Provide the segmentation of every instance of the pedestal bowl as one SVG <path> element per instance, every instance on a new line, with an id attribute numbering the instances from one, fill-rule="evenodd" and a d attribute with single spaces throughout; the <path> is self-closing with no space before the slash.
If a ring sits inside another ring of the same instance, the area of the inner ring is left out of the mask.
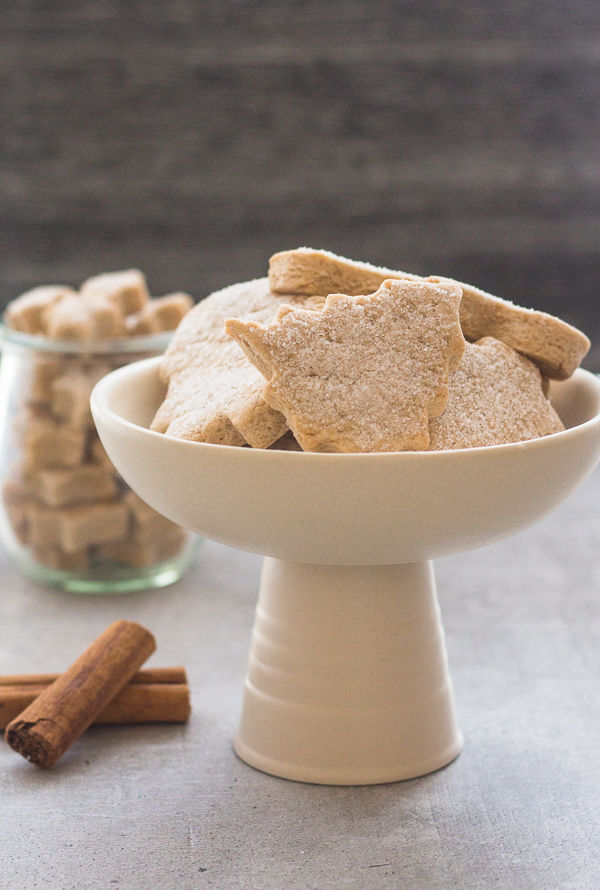
<path id="1" fill-rule="evenodd" d="M 556 508 L 590 473 L 600 456 L 600 379 L 580 369 L 568 381 L 552 384 L 551 398 L 567 429 L 560 433 L 522 443 L 452 451 L 367 454 L 320 454 L 231 447 L 180 440 L 147 429 L 166 391 L 158 376 L 159 359 L 148 359 L 112 372 L 96 386 L 90 402 L 99 434 L 112 461 L 127 482 L 149 505 L 180 525 L 207 538 L 265 556 L 239 727 L 233 744 L 237 754 L 250 765 L 280 777 L 322 784 L 373 784 L 412 778 L 442 767 L 457 756 L 461 748 L 431 560 L 490 544 L 529 527 Z"/>

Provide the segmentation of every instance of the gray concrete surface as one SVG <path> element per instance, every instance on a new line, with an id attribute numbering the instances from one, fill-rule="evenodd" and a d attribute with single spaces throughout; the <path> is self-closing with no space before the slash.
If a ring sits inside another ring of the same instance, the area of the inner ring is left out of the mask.
<path id="1" fill-rule="evenodd" d="M 156 634 L 159 647 L 152 664 L 185 663 L 193 690 L 193 718 L 187 727 L 98 728 L 87 732 L 52 771 L 40 772 L 4 746 L 0 747 L 0 886 L 2 890 L 116 888 L 123 890 L 176 890 L 209 887 L 238 890 L 336 888 L 426 890 L 591 890 L 599 887 L 600 803 L 600 471 L 559 511 L 530 531 L 493 547 L 438 562 L 436 569 L 460 720 L 466 742 L 462 755 L 446 769 L 418 780 L 378 787 L 332 788 L 291 783 L 256 772 L 235 758 L 230 742 L 237 721 L 261 560 L 207 542 L 189 576 L 168 590 L 131 596 L 84 598 L 43 590 L 25 581 L 3 559 L 0 604 L 0 673 L 62 669 L 114 618 L 138 619 Z"/>

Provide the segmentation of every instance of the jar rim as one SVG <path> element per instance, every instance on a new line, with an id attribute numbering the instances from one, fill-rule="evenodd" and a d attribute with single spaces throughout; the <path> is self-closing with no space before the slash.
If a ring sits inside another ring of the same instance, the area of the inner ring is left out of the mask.
<path id="1" fill-rule="evenodd" d="M 9 346 L 16 346 L 42 352 L 77 354 L 121 354 L 151 352 L 161 352 L 165 350 L 173 335 L 174 331 L 167 331 L 155 334 L 117 338 L 106 340 L 80 340 L 76 341 L 52 340 L 46 337 L 26 333 L 9 328 L 3 320 L 0 323 L 0 351 Z"/>

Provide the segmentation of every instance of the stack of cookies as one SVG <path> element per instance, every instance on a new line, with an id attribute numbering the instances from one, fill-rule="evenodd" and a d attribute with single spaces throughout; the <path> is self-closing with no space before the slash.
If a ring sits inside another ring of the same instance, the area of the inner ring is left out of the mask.
<path id="1" fill-rule="evenodd" d="M 457 449 L 512 443 L 555 433 L 565 429 L 547 397 L 549 379 L 565 380 L 578 366 L 591 345 L 583 333 L 553 316 L 521 307 L 450 279 L 413 275 L 348 260 L 325 251 L 303 248 L 276 254 L 271 258 L 268 278 L 231 286 L 206 298 L 184 317 L 163 359 L 160 375 L 169 388 L 151 428 L 174 437 L 218 444 L 324 452 L 371 452 Z"/>
<path id="2" fill-rule="evenodd" d="M 193 304 L 191 297 L 180 293 L 151 299 L 144 276 L 137 269 L 97 276 L 86 281 L 78 292 L 64 286 L 39 287 L 17 298 L 8 306 L 3 320 L 9 328 L 35 337 L 4 359 L 14 363 L 15 386 L 12 395 L 10 434 L 3 447 L 3 500 L 7 517 L 17 540 L 39 564 L 61 571 L 87 571 L 94 565 L 116 563 L 129 569 L 140 569 L 174 557 L 185 544 L 186 533 L 143 503 L 124 483 L 109 460 L 95 429 L 89 406 L 90 392 L 102 375 L 145 354 L 143 341 L 131 341 L 134 353 L 107 346 L 105 341 L 156 334 L 174 329 Z"/>

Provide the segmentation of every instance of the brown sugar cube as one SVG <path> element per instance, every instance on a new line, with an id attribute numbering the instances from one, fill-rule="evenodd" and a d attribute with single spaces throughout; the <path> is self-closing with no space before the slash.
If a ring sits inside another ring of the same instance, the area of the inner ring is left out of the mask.
<path id="1" fill-rule="evenodd" d="M 80 295 L 62 302 L 49 310 L 46 319 L 47 335 L 50 339 L 72 341 L 101 340 L 119 338 L 125 335 L 124 317 L 119 307 L 102 297 L 91 297 L 84 299 Z"/>
<path id="2" fill-rule="evenodd" d="M 156 547 L 127 539 L 126 541 L 115 542 L 103 545 L 97 550 L 99 556 L 105 559 L 123 564 L 131 568 L 145 568 L 158 562 Z"/>
<path id="3" fill-rule="evenodd" d="M 9 522 L 17 541 L 23 546 L 27 546 L 30 540 L 29 529 L 29 525 L 27 520 L 26 503 L 16 504 L 11 504 L 5 503 L 6 511 Z"/>
<path id="4" fill-rule="evenodd" d="M 110 371 L 108 365 L 98 364 L 89 369 L 85 369 L 80 366 L 73 366 L 65 373 L 56 378 L 51 385 L 51 399 L 50 406 L 53 414 L 62 421 L 73 426 L 88 427 L 94 426 L 90 408 L 90 398 L 91 392 L 97 382 Z"/>
<path id="5" fill-rule="evenodd" d="M 27 488 L 22 483 L 20 479 L 16 478 L 6 478 L 2 485 L 2 499 L 4 504 L 16 505 L 20 504 L 27 499 L 29 492 Z"/>
<path id="6" fill-rule="evenodd" d="M 83 298 L 91 296 L 105 298 L 119 307 L 123 316 L 138 312 L 148 301 L 150 297 L 148 291 L 145 277 L 140 270 L 133 269 L 123 271 L 103 274 L 88 279 L 81 285 L 80 294 Z"/>
<path id="7" fill-rule="evenodd" d="M 117 338 L 125 335 L 124 317 L 119 305 L 103 297 L 90 295 L 87 299 L 81 295 L 66 298 L 48 310 L 46 317 L 46 332 L 49 339 L 72 341 L 101 340 Z"/>
<path id="8" fill-rule="evenodd" d="M 13 495 L 21 498 L 37 500 L 39 493 L 39 484 L 37 474 L 26 472 L 21 465 L 17 464 L 9 468 L 7 472 L 7 477 L 4 482 L 4 486 L 6 489 L 6 495 L 9 499 Z"/>
<path id="9" fill-rule="evenodd" d="M 151 543 L 133 539 L 106 544 L 98 550 L 99 556 L 122 563 L 132 568 L 142 568 L 173 558 L 179 554 L 186 541 L 186 534 L 184 530 L 171 523 L 171 528 L 165 531 L 162 536 Z"/>
<path id="10" fill-rule="evenodd" d="M 2 488 L 2 499 L 9 522 L 18 541 L 23 545 L 27 544 L 29 536 L 29 529 L 27 519 L 27 509 L 31 502 L 28 487 L 17 479 L 8 478 L 4 482 Z"/>
<path id="11" fill-rule="evenodd" d="M 185 293 L 175 293 L 162 297 L 152 299 L 137 313 L 126 318 L 126 327 L 129 335 L 147 335 L 176 329 L 183 316 L 195 305 L 193 299 Z"/>
<path id="12" fill-rule="evenodd" d="M 36 503 L 29 503 L 26 508 L 26 518 L 28 529 L 28 543 L 35 548 L 60 547 L 61 543 L 61 526 L 63 515 L 61 511 L 48 508 Z"/>
<path id="13" fill-rule="evenodd" d="M 62 356 L 40 353 L 35 355 L 31 368 L 29 386 L 27 397 L 32 401 L 42 404 L 48 405 L 52 397 L 52 385 L 55 379 L 64 371 L 66 363 Z"/>
<path id="14" fill-rule="evenodd" d="M 544 394 L 539 369 L 529 360 L 498 340 L 488 337 L 467 346 L 461 363 L 450 379 L 448 404 L 442 414 L 430 420 L 429 427 L 430 439 L 429 450 L 441 450 L 488 446 L 523 441 L 562 431 L 564 427 L 556 412 Z"/>
<path id="15" fill-rule="evenodd" d="M 23 465 L 28 472 L 52 467 L 72 467 L 82 462 L 86 440 L 85 430 L 57 423 L 49 418 L 31 416 L 26 423 L 23 432 Z"/>
<path id="16" fill-rule="evenodd" d="M 134 520 L 139 523 L 146 521 L 151 521 L 153 518 L 161 515 L 140 498 L 133 490 L 128 490 L 124 497 L 124 501 L 128 508 Z"/>
<path id="17" fill-rule="evenodd" d="M 149 506 L 132 491 L 128 491 L 123 500 L 130 512 L 132 519 L 132 539 L 138 543 L 154 545 L 160 542 L 166 537 L 180 531 L 179 526 L 172 522 Z"/>
<path id="18" fill-rule="evenodd" d="M 159 541 L 156 546 L 158 561 L 165 561 L 174 558 L 181 552 L 186 540 L 186 532 L 182 528 L 175 526 L 173 530 Z"/>
<path id="19" fill-rule="evenodd" d="M 87 570 L 89 566 L 89 553 L 87 549 L 74 553 L 65 553 L 58 547 L 46 546 L 48 547 L 36 547 L 32 548 L 32 553 L 35 559 L 40 563 L 58 571 L 68 571 Z"/>
<path id="20" fill-rule="evenodd" d="M 7 325 L 16 330 L 34 335 L 45 334 L 44 316 L 49 307 L 56 305 L 66 297 L 75 296 L 75 291 L 69 287 L 58 285 L 35 287 L 9 303 L 5 312 L 4 319 Z"/>
<path id="21" fill-rule="evenodd" d="M 57 422 L 50 410 L 48 405 L 42 403 L 30 401 L 26 403 L 24 407 L 13 417 L 12 426 L 13 440 L 15 448 L 21 449 L 23 445 L 25 435 L 32 429 L 42 424 L 53 428 L 57 426 Z"/>
<path id="22" fill-rule="evenodd" d="M 89 436 L 87 448 L 87 452 L 91 461 L 95 464 L 111 470 L 115 474 L 116 472 L 105 449 L 104 448 L 95 429 L 89 431 Z"/>
<path id="23" fill-rule="evenodd" d="M 92 501 L 113 499 L 118 494 L 118 487 L 113 473 L 103 466 L 92 464 L 86 464 L 66 469 L 48 469 L 40 471 L 38 475 L 40 497 L 47 506 L 54 507 L 62 507 Z"/>
<path id="24" fill-rule="evenodd" d="M 459 308 L 462 291 L 456 284 L 432 278 L 427 282 L 386 280 L 374 294 L 364 296 L 330 295 L 320 313 L 282 305 L 270 326 L 230 319 L 224 325 L 268 381 L 262 393 L 268 404 L 281 411 L 300 446 L 306 451 L 359 452 L 417 450 L 428 448 L 428 419 L 441 413 L 447 404 L 449 374 L 457 368 L 465 348 L 459 322 Z"/>
<path id="25" fill-rule="evenodd" d="M 113 500 L 98 503 L 86 504 L 65 508 L 62 513 L 61 524 L 62 537 L 60 542 L 65 553 L 75 553 L 84 549 L 89 546 L 95 546 L 125 538 L 128 532 L 129 520 L 129 513 L 122 501 Z"/>

